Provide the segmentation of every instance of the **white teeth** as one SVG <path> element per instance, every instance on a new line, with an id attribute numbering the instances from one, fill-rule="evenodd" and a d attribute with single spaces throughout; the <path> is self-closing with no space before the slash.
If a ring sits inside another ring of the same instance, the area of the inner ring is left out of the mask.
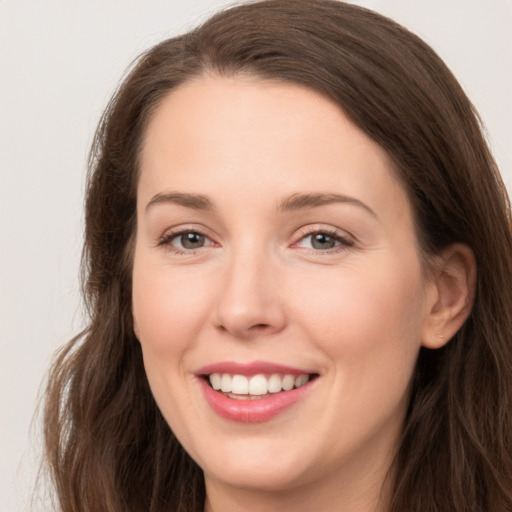
<path id="1" fill-rule="evenodd" d="M 235 394 L 244 395 L 249 394 L 249 382 L 247 377 L 242 375 L 234 375 L 232 378 L 232 382 L 231 391 Z"/>
<path id="2" fill-rule="evenodd" d="M 289 374 L 283 375 L 277 374 L 273 374 L 268 377 L 262 374 L 255 375 L 249 378 L 243 375 L 234 375 L 228 374 L 214 373 L 209 376 L 210 384 L 214 390 L 219 390 L 225 393 L 231 393 L 235 395 L 261 396 L 270 393 L 277 393 L 283 391 L 288 391 L 303 386 L 309 382 L 309 375 L 305 374 L 296 376 Z"/>
<path id="3" fill-rule="evenodd" d="M 214 390 L 217 390 L 221 389 L 221 375 L 218 373 L 214 373 L 210 375 L 210 382 Z"/>
<path id="4" fill-rule="evenodd" d="M 232 390 L 232 379 L 230 375 L 228 374 L 223 374 L 221 378 L 221 385 L 220 389 L 224 392 L 231 392 Z"/>
<path id="5" fill-rule="evenodd" d="M 250 378 L 248 393 L 252 395 L 264 395 L 268 393 L 268 383 L 266 377 L 263 375 L 256 375 Z"/>
<path id="6" fill-rule="evenodd" d="M 282 388 L 286 391 L 293 389 L 295 383 L 295 379 L 294 376 L 290 375 L 285 375 L 282 382 Z"/>
<path id="7" fill-rule="evenodd" d="M 282 380 L 279 374 L 272 374 L 268 381 L 268 391 L 271 393 L 276 393 L 281 391 L 282 389 Z"/>
<path id="8" fill-rule="evenodd" d="M 299 375 L 295 380 L 295 387 L 298 388 L 306 384 L 309 380 L 309 376 L 307 375 Z"/>

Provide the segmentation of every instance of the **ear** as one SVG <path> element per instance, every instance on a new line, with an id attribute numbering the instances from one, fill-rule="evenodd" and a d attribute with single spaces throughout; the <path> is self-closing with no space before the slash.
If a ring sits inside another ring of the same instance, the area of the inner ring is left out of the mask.
<path id="1" fill-rule="evenodd" d="M 436 349 L 445 345 L 461 327 L 470 314 L 474 302 L 476 283 L 476 262 L 472 250 L 466 245 L 457 243 L 447 247 L 435 258 L 433 274 L 429 286 L 432 286 L 432 291 L 428 312 L 428 316 L 424 325 L 422 335 L 422 345 L 427 348 Z"/>

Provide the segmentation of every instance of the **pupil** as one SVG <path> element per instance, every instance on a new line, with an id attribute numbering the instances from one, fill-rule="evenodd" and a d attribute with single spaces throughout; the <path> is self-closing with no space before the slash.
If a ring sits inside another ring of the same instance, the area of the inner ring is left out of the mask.
<path id="1" fill-rule="evenodd" d="M 181 236 L 181 243 L 184 248 L 191 249 L 202 247 L 204 244 L 204 236 L 198 233 L 186 233 Z"/>
<path id="2" fill-rule="evenodd" d="M 313 236 L 312 242 L 312 246 L 316 249 L 329 249 L 334 247 L 335 243 L 334 238 L 329 235 L 321 233 L 318 233 Z"/>

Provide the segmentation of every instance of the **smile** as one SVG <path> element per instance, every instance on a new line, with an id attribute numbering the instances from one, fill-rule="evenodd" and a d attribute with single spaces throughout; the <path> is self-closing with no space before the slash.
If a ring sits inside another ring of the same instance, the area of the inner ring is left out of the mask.
<path id="1" fill-rule="evenodd" d="M 237 399 L 261 399 L 266 397 L 271 394 L 279 393 L 283 391 L 289 391 L 295 388 L 300 388 L 309 382 L 310 378 L 310 374 L 303 374 L 296 376 L 292 374 L 274 374 L 270 375 L 258 374 L 250 377 L 238 374 L 232 375 L 228 373 L 214 373 L 209 375 L 208 379 L 212 388 L 217 391 L 220 391 L 230 398 Z"/>
<path id="2" fill-rule="evenodd" d="M 203 368 L 198 376 L 206 401 L 214 412 L 223 418 L 232 421 L 246 423 L 257 423 L 267 421 L 281 413 L 304 398 L 309 392 L 317 381 L 318 374 L 279 365 L 256 363 L 248 364 L 226 363 L 220 363 Z"/>

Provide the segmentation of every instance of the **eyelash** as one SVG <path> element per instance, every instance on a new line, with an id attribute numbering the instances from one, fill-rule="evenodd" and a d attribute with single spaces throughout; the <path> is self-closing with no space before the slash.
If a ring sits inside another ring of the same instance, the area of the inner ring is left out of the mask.
<path id="1" fill-rule="evenodd" d="M 204 248 L 202 247 L 195 250 L 193 249 L 182 249 L 172 244 L 172 240 L 184 235 L 189 234 L 196 234 L 201 236 L 206 239 L 210 240 L 207 234 L 200 230 L 196 229 L 183 229 L 178 231 L 165 233 L 158 241 L 158 247 L 164 247 L 172 252 L 177 255 L 191 255 L 195 254 L 196 250 Z"/>
<path id="2" fill-rule="evenodd" d="M 322 254 L 327 255 L 344 251 L 354 246 L 354 241 L 342 235 L 335 230 L 323 229 L 309 229 L 300 234 L 300 238 L 292 246 L 296 246 L 305 240 L 309 237 L 313 237 L 315 235 L 325 235 L 333 239 L 333 240 L 339 244 L 331 248 L 322 250 L 321 249 L 307 248 L 309 254 L 319 255 Z"/>
<path id="3" fill-rule="evenodd" d="M 306 249 L 309 254 L 319 255 L 320 254 L 331 254 L 344 251 L 354 246 L 354 241 L 346 237 L 342 236 L 334 230 L 324 229 L 312 229 L 303 231 L 297 241 L 292 244 L 292 247 L 297 247 L 297 245 L 305 240 L 309 237 L 316 235 L 325 235 L 333 239 L 338 245 L 324 250 L 311 248 Z M 186 229 L 164 234 L 158 241 L 157 246 L 164 247 L 178 255 L 191 255 L 195 254 L 197 250 L 204 249 L 205 245 L 196 249 L 181 249 L 172 244 L 172 240 L 184 235 L 191 234 L 199 235 L 211 241 L 207 234 L 201 230 L 195 229 Z M 208 245 L 215 245 L 213 243 Z"/>

